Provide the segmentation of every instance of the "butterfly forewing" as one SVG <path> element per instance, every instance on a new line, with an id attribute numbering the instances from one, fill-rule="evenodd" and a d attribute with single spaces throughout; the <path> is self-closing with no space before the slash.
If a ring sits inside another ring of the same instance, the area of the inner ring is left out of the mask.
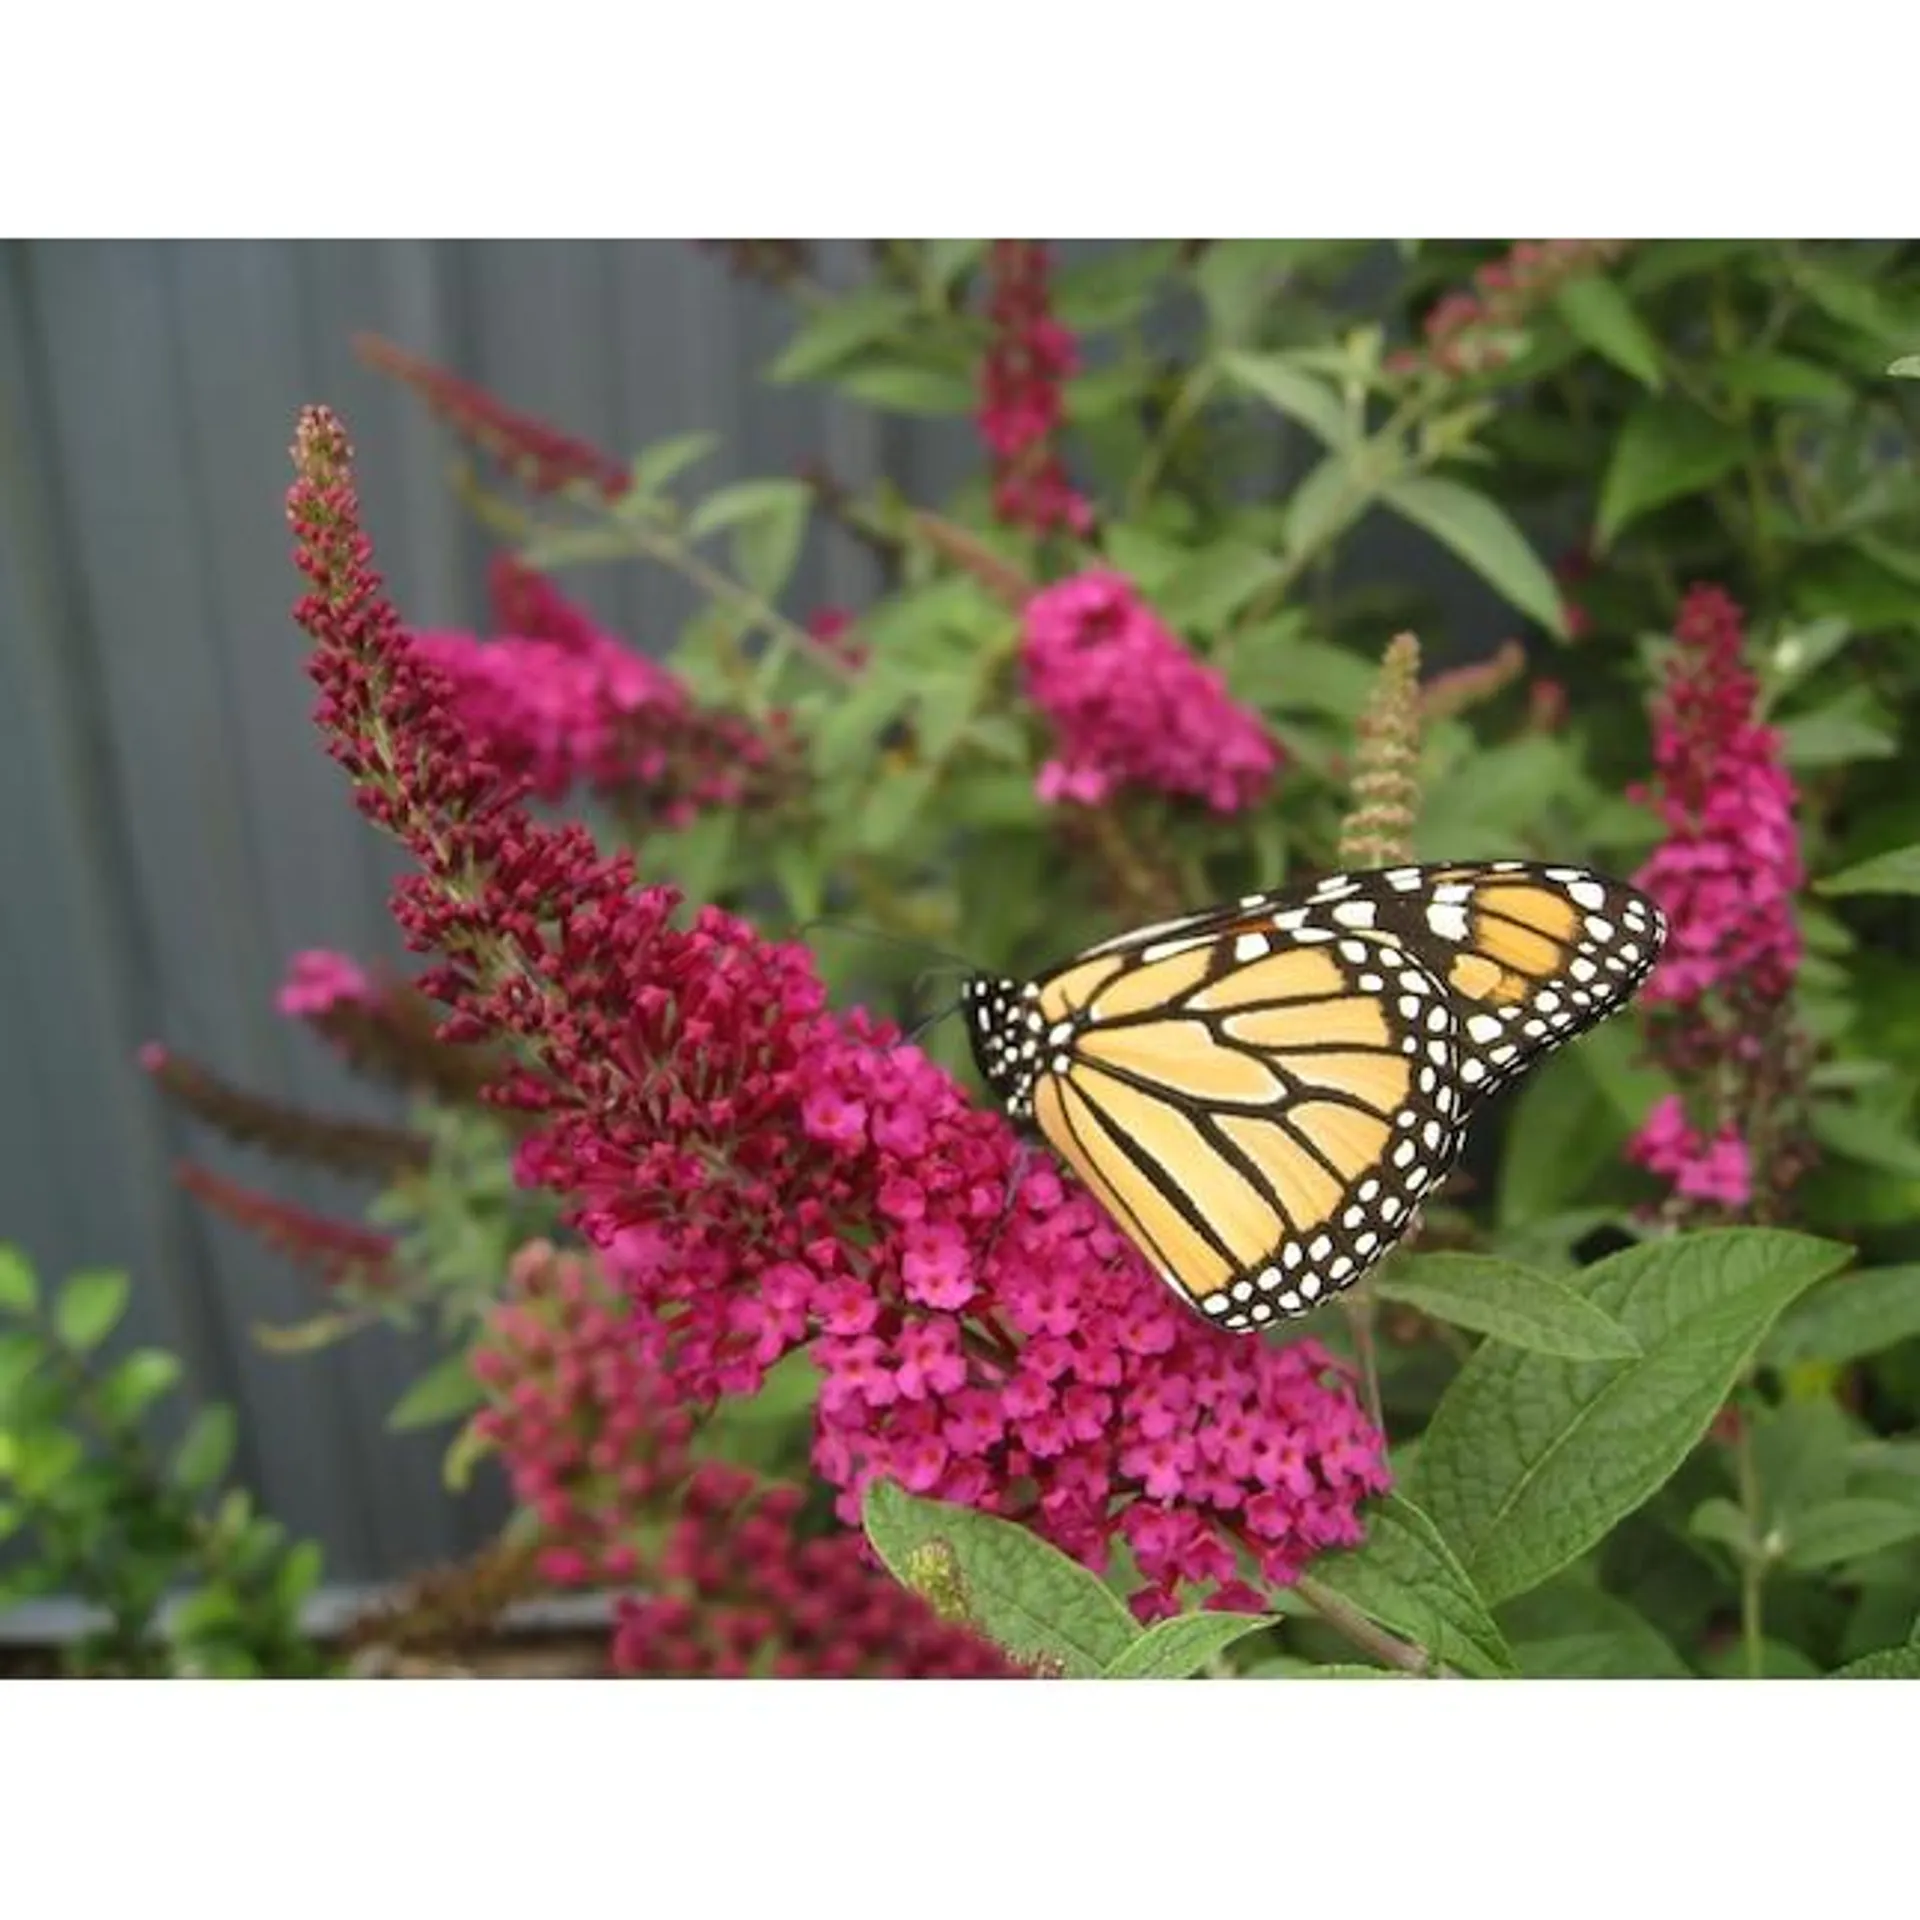
<path id="1" fill-rule="evenodd" d="M 1651 898 L 1618 881 L 1577 866 L 1500 861 L 1416 866 L 1328 876 L 1300 904 L 1309 921 L 1361 918 L 1407 946 L 1444 985 L 1460 1016 L 1460 1076 L 1465 1113 L 1549 1051 L 1576 1037 L 1627 1004 L 1651 972 L 1667 936 L 1666 918 Z"/>

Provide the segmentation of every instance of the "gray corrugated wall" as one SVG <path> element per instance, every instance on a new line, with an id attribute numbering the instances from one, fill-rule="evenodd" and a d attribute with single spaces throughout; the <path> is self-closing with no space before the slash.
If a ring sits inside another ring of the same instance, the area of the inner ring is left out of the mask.
<path id="1" fill-rule="evenodd" d="M 883 470 L 914 497 L 936 501 L 973 459 L 965 429 L 884 427 L 813 392 L 773 390 L 752 379 L 788 329 L 788 306 L 681 242 L 39 243 L 0 245 L 0 1230 L 52 1273 L 87 1264 L 127 1265 L 138 1281 L 130 1335 L 178 1347 L 199 1390 L 237 1402 L 245 1435 L 241 1469 L 287 1522 L 324 1540 L 335 1578 L 383 1576 L 456 1550 L 485 1530 L 481 1503 L 457 1511 L 438 1485 L 439 1440 L 388 1436 L 381 1419 L 420 1358 L 381 1329 L 323 1355 L 280 1359 L 257 1348 L 249 1329 L 312 1311 L 312 1287 L 175 1190 L 170 1164 L 186 1153 L 304 1203 L 350 1211 L 364 1191 L 225 1151 L 157 1097 L 133 1064 L 138 1045 L 157 1037 L 262 1093 L 373 1116 L 382 1103 L 271 1005 L 289 955 L 308 945 L 399 959 L 384 896 L 396 863 L 356 814 L 310 726 L 283 509 L 290 427 L 301 403 L 326 399 L 350 422 L 380 563 L 410 620 L 458 627 L 479 619 L 485 546 L 444 484 L 444 442 L 411 399 L 355 361 L 350 337 L 369 328 L 616 452 L 696 427 L 723 435 L 713 476 L 784 473 L 822 450 L 856 484 Z M 674 578 L 634 567 L 577 574 L 571 583 L 641 644 L 666 644 L 693 602 Z M 791 605 L 861 598 L 865 560 L 844 541 L 814 538 Z M 1444 599 L 1478 609 L 1452 569 L 1419 555 Z M 827 274 L 854 266 L 845 245 L 824 249 Z"/>

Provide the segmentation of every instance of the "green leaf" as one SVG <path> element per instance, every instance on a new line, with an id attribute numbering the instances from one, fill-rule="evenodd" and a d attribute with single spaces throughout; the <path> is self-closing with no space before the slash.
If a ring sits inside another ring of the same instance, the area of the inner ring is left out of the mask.
<path id="1" fill-rule="evenodd" d="M 448 1446 L 442 1461 L 441 1477 L 443 1486 L 450 1492 L 463 1492 L 470 1486 L 474 1469 L 492 1450 L 493 1444 L 476 1422 L 469 1422 L 460 1428 Z"/>
<path id="2" fill-rule="evenodd" d="M 1820 1286 L 1784 1313 L 1762 1350 L 1763 1360 L 1781 1369 L 1807 1362 L 1843 1364 L 1875 1354 L 1908 1339 L 1920 1338 L 1920 1264 L 1845 1273 Z"/>
<path id="3" fill-rule="evenodd" d="M 1844 695 L 1821 709 L 1783 721 L 1778 727 L 1783 761 L 1792 769 L 1805 770 L 1844 765 L 1861 760 L 1893 758 L 1898 752 L 1898 743 L 1891 731 L 1859 712 L 1857 702 Z"/>
<path id="4" fill-rule="evenodd" d="M 86 1452 L 77 1434 L 63 1428 L 48 1428 L 9 1435 L 0 1433 L 0 1441 L 10 1442 L 11 1457 L 2 1468 L 29 1504 L 44 1504 L 83 1464 Z"/>
<path id="5" fill-rule="evenodd" d="M 360 1310 L 324 1312 L 305 1321 L 283 1325 L 255 1322 L 251 1330 L 255 1341 L 267 1351 L 285 1356 L 319 1351 L 348 1337 L 366 1324 L 366 1315 Z"/>
<path id="6" fill-rule="evenodd" d="M 1157 605 L 1165 585 L 1195 561 L 1193 550 L 1150 529 L 1126 523 L 1116 523 L 1103 528 L 1102 541 L 1107 557 L 1117 569 L 1129 575 L 1142 594 Z"/>
<path id="7" fill-rule="evenodd" d="M 1324 443 L 1331 447 L 1352 440 L 1355 426 L 1338 394 L 1319 378 L 1302 370 L 1284 355 L 1231 352 L 1224 355 L 1220 364 L 1227 377 L 1261 396 L 1280 413 L 1314 433 Z"/>
<path id="8" fill-rule="evenodd" d="M 1140 404 L 1152 384 L 1150 371 L 1133 360 L 1072 376 L 1063 387 L 1065 418 L 1076 426 L 1102 421 Z"/>
<path id="9" fill-rule="evenodd" d="M 857 827 L 857 843 L 863 852 L 880 854 L 898 845 L 920 817 L 932 795 L 939 776 L 936 769 L 929 766 L 915 766 L 887 774 L 869 791 Z"/>
<path id="10" fill-rule="evenodd" d="M 944 1548 L 952 1557 L 967 1619 L 1017 1659 L 1055 1661 L 1071 1677 L 1093 1677 L 1106 1670 L 1138 1636 L 1140 1630 L 1118 1597 L 1091 1572 L 1022 1526 L 971 1509 L 918 1498 L 883 1480 L 867 1488 L 863 1516 L 867 1536 L 882 1560 L 903 1584 L 914 1585 L 914 1557 L 922 1548 Z"/>
<path id="11" fill-rule="evenodd" d="M 465 1415 L 484 1403 L 485 1393 L 472 1368 L 469 1355 L 463 1351 L 444 1358 L 411 1385 L 392 1409 L 386 1423 L 390 1431 L 407 1431 L 440 1425 Z"/>
<path id="12" fill-rule="evenodd" d="M 1501 507 L 1481 493 L 1449 479 L 1417 475 L 1392 480 L 1381 490 L 1381 501 L 1449 548 L 1513 605 L 1559 637 L 1566 637 L 1561 591 L 1516 524 Z"/>
<path id="13" fill-rule="evenodd" d="M 1763 678 L 1768 702 L 1804 681 L 1812 673 L 1832 659 L 1856 637 L 1856 630 L 1846 621 L 1834 616 L 1788 627 L 1767 647 L 1763 662 Z"/>
<path id="14" fill-rule="evenodd" d="M 282 1561 L 274 1582 L 274 1597 L 285 1615 L 294 1619 L 319 1585 L 324 1566 L 322 1551 L 317 1542 L 301 1541 L 291 1547 Z"/>
<path id="15" fill-rule="evenodd" d="M 1169 624 L 1180 630 L 1210 630 L 1224 623 L 1281 575 L 1280 565 L 1269 552 L 1239 540 L 1223 539 L 1190 556 L 1173 576 L 1163 582 L 1156 596 L 1157 609 Z"/>
<path id="16" fill-rule="evenodd" d="M 102 1343 L 118 1324 L 130 1299 L 131 1285 L 125 1273 L 111 1270 L 95 1270 L 73 1274 L 58 1290 L 54 1307 L 54 1324 L 63 1343 L 78 1352 L 86 1352 Z"/>
<path id="17" fill-rule="evenodd" d="M 1920 844 L 1913 844 L 1864 860 L 1816 883 L 1815 891 L 1825 895 L 1870 894 L 1920 894 Z"/>
<path id="18" fill-rule="evenodd" d="M 38 1306 L 38 1287 L 33 1270 L 19 1250 L 9 1245 L 0 1245 L 0 1311 L 24 1316 L 36 1313 Z"/>
<path id="19" fill-rule="evenodd" d="M 1599 1587 L 1584 1583 L 1577 1568 L 1499 1609 L 1500 1622 L 1511 1641 L 1523 1673 L 1530 1677 L 1589 1677 L 1689 1678 L 1692 1672 L 1664 1635 L 1632 1605 Z"/>
<path id="20" fill-rule="evenodd" d="M 1287 1656 L 1276 1656 L 1246 1671 L 1241 1677 L 1246 1679 L 1327 1680 L 1413 1680 L 1421 1677 L 1397 1668 L 1344 1662 L 1318 1663 Z"/>
<path id="21" fill-rule="evenodd" d="M 1671 501 L 1707 489 L 1746 459 L 1749 445 L 1741 432 L 1716 422 L 1685 402 L 1650 401 L 1642 403 L 1627 419 L 1617 440 L 1601 487 L 1595 527 L 1595 540 L 1603 552 L 1636 520 Z"/>
<path id="22" fill-rule="evenodd" d="M 1557 312 L 1576 338 L 1651 390 L 1659 391 L 1664 384 L 1659 342 L 1640 318 L 1627 296 L 1614 281 L 1602 276 L 1588 276 L 1563 285 L 1553 299 Z"/>
<path id="23" fill-rule="evenodd" d="M 0 1332 L 0 1421 L 18 1419 L 18 1411 L 13 1404 L 15 1394 L 38 1372 L 49 1352 L 38 1333 L 23 1329 L 9 1332 Z"/>
<path id="24" fill-rule="evenodd" d="M 965 414 L 974 406 L 976 395 L 971 381 L 959 374 L 908 365 L 879 365 L 842 375 L 835 383 L 846 395 L 883 410 L 926 416 Z"/>
<path id="25" fill-rule="evenodd" d="M 1839 1679 L 1920 1680 L 1920 1644 L 1910 1644 L 1905 1646 L 1871 1653 L 1839 1669 L 1829 1677 Z"/>
<path id="26" fill-rule="evenodd" d="M 706 458 L 720 446 L 720 436 L 711 432 L 701 431 L 673 437 L 646 447 L 633 461 L 631 472 L 632 492 L 643 495 L 657 495 L 679 473 Z"/>
<path id="27" fill-rule="evenodd" d="M 736 572 L 763 600 L 775 600 L 785 586 L 800 553 L 806 530 L 810 503 L 809 489 L 799 481 L 762 479 L 725 487 L 700 503 L 688 518 L 687 535 L 696 540 L 732 528 L 732 561 Z"/>
<path id="28" fill-rule="evenodd" d="M 1675 1679 L 1692 1677 L 1683 1666 L 1677 1672 L 1648 1668 L 1645 1643 L 1628 1631 L 1602 1630 L 1515 1642 L 1515 1651 L 1523 1676 L 1530 1679 Z"/>
<path id="29" fill-rule="evenodd" d="M 1586 1271 L 1581 1290 L 1640 1341 L 1639 1359 L 1574 1363 L 1488 1343 L 1468 1360 L 1435 1411 L 1404 1490 L 1426 1508 L 1480 1590 L 1496 1603 L 1536 1585 L 1590 1547 L 1669 1478 L 1700 1438 L 1780 1311 L 1852 1257 L 1850 1248 L 1798 1234 L 1762 1229 L 1730 1229 L 1684 1235 L 1628 1249 Z"/>
<path id="30" fill-rule="evenodd" d="M 204 1408 L 195 1416 L 174 1457 L 172 1476 L 189 1493 L 200 1494 L 211 1490 L 227 1472 L 237 1444 L 237 1419 L 231 1407 L 216 1405 Z"/>
<path id="31" fill-rule="evenodd" d="M 0 1545 L 21 1530 L 25 1523 L 25 1512 L 17 1503 L 0 1501 Z M 0 1614 L 6 1610 L 6 1601 L 0 1598 Z"/>
<path id="32" fill-rule="evenodd" d="M 1920 1504 L 1880 1498 L 1843 1497 L 1795 1516 L 1788 1528 L 1783 1562 L 1790 1571 L 1815 1572 L 1920 1537 Z"/>
<path id="33" fill-rule="evenodd" d="M 1274 292 L 1278 278 L 1297 255 L 1301 242 L 1266 239 L 1217 239 L 1193 267 L 1193 278 L 1217 341 L 1230 345 L 1241 343 L 1255 333 L 1260 313 Z"/>
<path id="34" fill-rule="evenodd" d="M 1733 1500 L 1717 1496 L 1701 1503 L 1690 1516 L 1687 1530 L 1693 1537 L 1724 1547 L 1742 1562 L 1753 1558 L 1760 1549 L 1748 1515 Z"/>
<path id="35" fill-rule="evenodd" d="M 1467 1253 L 1401 1254 L 1376 1273 L 1372 1283 L 1376 1297 L 1408 1305 L 1438 1319 L 1535 1352 L 1588 1360 L 1636 1356 L 1640 1348 L 1632 1335 L 1590 1300 L 1561 1281 L 1508 1261 Z"/>
<path id="36" fill-rule="evenodd" d="M 1315 465 L 1289 496 L 1286 504 L 1285 545 L 1296 564 L 1328 547 L 1360 517 L 1376 495 L 1381 482 L 1375 473 L 1360 461 L 1357 450 L 1330 453 Z"/>
<path id="37" fill-rule="evenodd" d="M 1911 323 L 1889 303 L 1875 284 L 1863 277 L 1844 255 L 1800 256 L 1792 265 L 1792 277 L 1815 304 L 1831 318 L 1886 347 L 1904 345 L 1911 337 Z"/>
<path id="38" fill-rule="evenodd" d="M 1886 370 L 1889 376 L 1902 378 L 1920 378 L 1920 354 L 1903 355 L 1891 363 Z"/>
<path id="39" fill-rule="evenodd" d="M 1104 331 L 1130 322 L 1146 308 L 1161 281 L 1174 267 L 1179 252 L 1177 242 L 1161 241 L 1115 248 L 1094 258 L 1063 266 L 1052 280 L 1052 308 L 1060 323 L 1077 331 Z"/>
<path id="40" fill-rule="evenodd" d="M 1104 1677 L 1112 1679 L 1179 1679 L 1189 1677 L 1236 1642 L 1277 1622 L 1277 1615 L 1247 1615 L 1218 1611 L 1201 1611 L 1159 1621 L 1138 1636 L 1104 1669 Z"/>
<path id="41" fill-rule="evenodd" d="M 111 1370 L 100 1383 L 95 1398 L 102 1413 L 117 1424 L 133 1422 L 181 1379 L 183 1369 L 176 1355 L 159 1349 L 142 1349 L 132 1353 Z"/>
<path id="42" fill-rule="evenodd" d="M 1743 1644 L 1738 1641 L 1725 1642 L 1703 1656 L 1701 1664 L 1703 1676 L 1708 1678 L 1742 1680 L 1816 1679 L 1824 1677 L 1815 1663 L 1800 1649 L 1783 1641 L 1766 1636 L 1760 1643 L 1760 1670 L 1757 1676 L 1751 1670 L 1750 1658 Z"/>
<path id="43" fill-rule="evenodd" d="M 1852 387 L 1845 378 L 1817 362 L 1787 354 L 1754 351 L 1735 354 L 1711 363 L 1708 371 L 1717 384 L 1736 397 L 1764 400 L 1782 404 L 1845 406 L 1852 400 Z"/>
<path id="44" fill-rule="evenodd" d="M 803 519 L 810 496 L 807 487 L 799 481 L 780 479 L 760 479 L 728 485 L 705 498 L 689 514 L 685 529 L 689 539 L 698 540 L 723 529 L 762 518 L 789 515 L 797 508 Z"/>
<path id="45" fill-rule="evenodd" d="M 1512 1653 L 1475 1585 L 1434 1523 L 1408 1496 L 1388 1496 L 1367 1509 L 1367 1539 L 1361 1547 L 1321 1558 L 1312 1565 L 1312 1578 L 1351 1602 L 1382 1625 L 1413 1640 L 1438 1661 L 1470 1674 L 1505 1676 L 1518 1670 Z"/>
<path id="46" fill-rule="evenodd" d="M 988 244 L 985 239 L 926 239 L 922 248 L 926 279 L 944 291 L 982 258 Z"/>
<path id="47" fill-rule="evenodd" d="M 1586 1195 L 1603 1170 L 1616 1160 L 1633 1124 L 1617 1108 L 1599 1074 L 1600 1061 L 1590 1051 L 1619 1046 L 1619 1029 L 1601 1027 L 1524 1082 L 1512 1106 L 1497 1188 L 1497 1218 L 1508 1228 L 1563 1212 Z"/>
<path id="48" fill-rule="evenodd" d="M 874 287 L 855 292 L 816 312 L 791 340 L 766 371 L 765 377 L 774 384 L 788 384 L 813 378 L 841 366 L 858 352 L 909 324 L 917 311 L 912 297 L 894 289 Z"/>
<path id="49" fill-rule="evenodd" d="M 1896 1116 L 1864 1106 L 1821 1102 L 1812 1107 L 1808 1124 L 1815 1139 L 1830 1152 L 1863 1165 L 1907 1177 L 1920 1177 L 1920 1146 L 1903 1114 Z"/>

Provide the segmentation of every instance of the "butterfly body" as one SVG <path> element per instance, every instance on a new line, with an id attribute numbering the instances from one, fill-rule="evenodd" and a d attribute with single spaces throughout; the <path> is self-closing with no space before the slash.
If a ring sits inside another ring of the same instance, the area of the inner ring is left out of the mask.
<path id="1" fill-rule="evenodd" d="M 1174 1289 L 1214 1325 L 1239 1333 L 1309 1312 L 1357 1280 L 1397 1242 L 1458 1157 L 1468 1119 L 1485 1097 L 1551 1050 L 1626 1004 L 1653 967 L 1667 933 L 1663 915 L 1645 895 L 1585 868 L 1499 861 L 1404 866 L 1330 875 L 1308 889 L 1258 895 L 1114 937 L 1029 980 L 976 975 L 963 1000 L 976 1064 L 1013 1121 L 1037 1129 Z"/>

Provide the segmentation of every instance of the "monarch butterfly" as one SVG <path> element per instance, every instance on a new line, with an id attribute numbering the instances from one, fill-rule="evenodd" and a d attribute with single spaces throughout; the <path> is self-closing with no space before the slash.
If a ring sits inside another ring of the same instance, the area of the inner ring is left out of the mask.
<path id="1" fill-rule="evenodd" d="M 961 996 L 976 1064 L 1014 1123 L 1036 1128 L 1179 1295 L 1214 1324 L 1237 1333 L 1307 1313 L 1355 1282 L 1397 1243 L 1458 1156 L 1467 1122 L 1486 1097 L 1546 1054 L 1625 1006 L 1653 968 L 1668 933 L 1665 915 L 1641 892 L 1583 867 L 1503 861 L 1401 866 L 1329 875 L 1307 891 L 1267 892 L 1110 938 L 1030 980 L 973 974 Z"/>

